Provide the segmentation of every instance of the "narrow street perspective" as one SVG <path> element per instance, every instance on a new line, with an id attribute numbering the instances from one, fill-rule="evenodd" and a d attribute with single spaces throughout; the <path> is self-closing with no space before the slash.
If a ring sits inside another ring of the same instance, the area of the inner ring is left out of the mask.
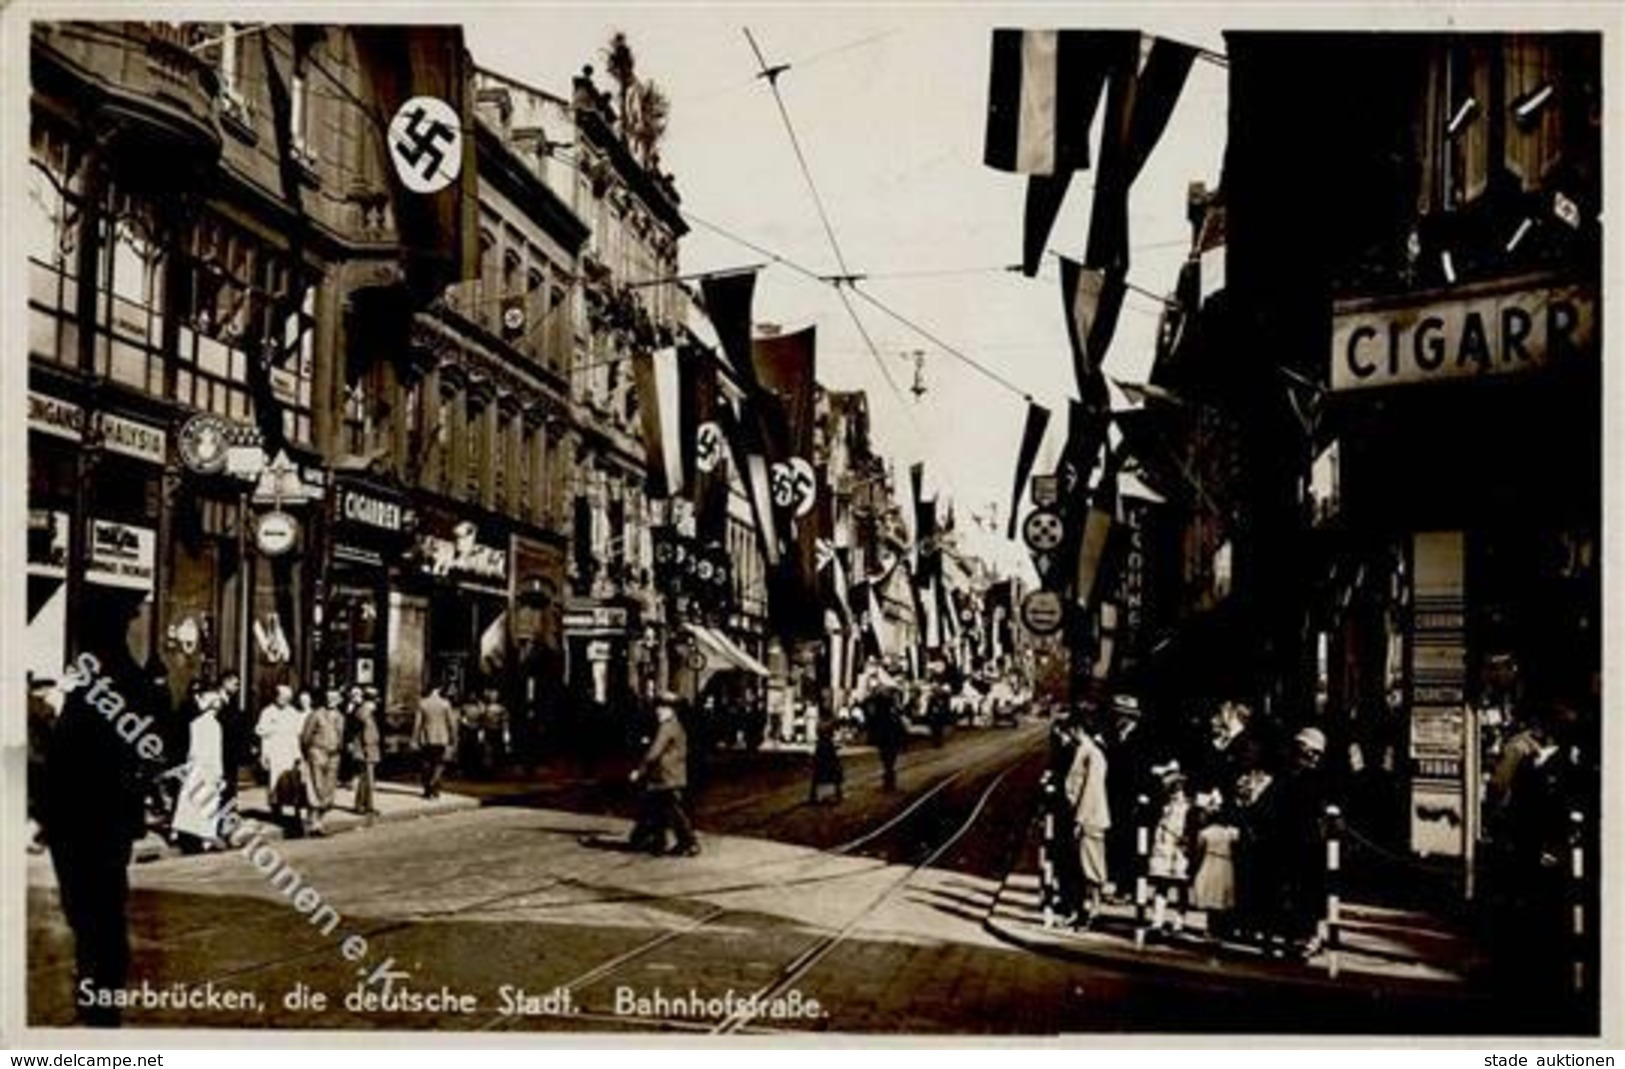
<path id="1" fill-rule="evenodd" d="M 1034 1037 L 1087 1034 L 1596 1037 L 1603 1029 L 1604 834 L 1603 567 L 1603 30 L 1421 25 L 1340 32 L 1227 27 L 1220 12 L 1134 11 L 1146 24 L 1039 26 L 977 8 L 552 8 L 519 4 L 386 23 L 38 19 L 28 24 L 29 156 L 17 234 L 27 253 L 27 413 L 27 623 L 9 644 L 27 688 L 26 931 L 27 1028 Z"/>

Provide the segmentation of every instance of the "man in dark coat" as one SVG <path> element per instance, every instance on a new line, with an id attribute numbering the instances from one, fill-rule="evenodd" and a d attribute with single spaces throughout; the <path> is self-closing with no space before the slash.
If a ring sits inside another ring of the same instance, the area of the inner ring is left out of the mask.
<path id="1" fill-rule="evenodd" d="M 224 781 L 223 802 L 237 797 L 239 769 L 248 758 L 248 739 L 251 734 L 241 698 L 241 681 L 237 671 L 228 669 L 221 674 L 217 689 L 222 701 L 218 714 L 221 725 Z"/>
<path id="2" fill-rule="evenodd" d="M 1276 814 L 1279 821 L 1279 845 L 1281 853 L 1281 870 L 1279 874 L 1277 930 L 1301 951 L 1310 953 L 1319 946 L 1316 934 L 1317 923 L 1325 914 L 1325 809 L 1328 799 L 1322 763 L 1327 739 L 1320 729 L 1306 726 L 1295 735 L 1287 769 L 1276 784 Z"/>
<path id="3" fill-rule="evenodd" d="M 901 709 L 902 693 L 896 678 L 885 668 L 875 665 L 864 681 L 862 703 L 870 742 L 876 747 L 882 766 L 884 790 L 891 791 L 897 788 L 896 764 L 906 730 L 903 722 Z"/>
<path id="4" fill-rule="evenodd" d="M 83 650 L 66 671 L 70 690 L 53 731 L 45 774 L 44 823 L 64 915 L 75 936 L 75 1005 L 81 1024 L 108 1028 L 119 1024 L 118 1010 L 96 1006 L 97 994 L 125 987 L 130 955 L 127 921 L 128 874 L 133 842 L 145 835 L 144 787 L 148 777 L 144 762 L 162 760 L 161 725 L 152 712 L 157 706 L 144 672 L 131 655 L 126 640 L 126 630 L 140 603 L 140 599 L 109 591 L 84 618 Z"/>
<path id="5" fill-rule="evenodd" d="M 657 730 L 654 737 L 637 768 L 629 775 L 633 783 L 643 782 L 645 792 L 643 813 L 632 834 L 634 846 L 645 842 L 653 853 L 663 853 L 668 828 L 677 836 L 673 853 L 691 856 L 700 853 L 700 847 L 683 803 L 683 793 L 688 783 L 688 746 L 687 735 L 678 717 L 679 698 L 672 693 L 664 693 L 656 699 Z"/>

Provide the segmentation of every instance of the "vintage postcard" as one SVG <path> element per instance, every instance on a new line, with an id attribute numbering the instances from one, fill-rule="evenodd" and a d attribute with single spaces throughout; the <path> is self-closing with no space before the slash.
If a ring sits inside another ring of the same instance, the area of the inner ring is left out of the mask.
<path id="1" fill-rule="evenodd" d="M 1606 8 L 1327 8 L 1321 16 L 1172 6 L 487 6 L 154 10 L 107 4 L 9 11 L 6 44 L 7 605 L 8 761 L 5 1030 L 23 1046 L 272 1029 L 312 1044 L 377 1036 L 859 1037 L 940 1041 L 1243 1037 L 1606 1039 L 1609 812 L 1621 738 L 1605 713 L 1605 380 L 1607 213 L 1622 14 Z"/>

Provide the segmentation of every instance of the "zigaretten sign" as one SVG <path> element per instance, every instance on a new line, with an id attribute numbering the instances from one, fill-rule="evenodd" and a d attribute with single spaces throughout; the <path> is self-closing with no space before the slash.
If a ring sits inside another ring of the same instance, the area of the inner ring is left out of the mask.
<path id="1" fill-rule="evenodd" d="M 1527 278 L 1519 282 L 1461 288 L 1460 292 L 1430 294 L 1429 299 L 1366 299 L 1334 303 L 1330 381 L 1332 390 L 1348 390 L 1515 373 L 1583 357 L 1596 358 L 1596 294 L 1591 287 Z"/>

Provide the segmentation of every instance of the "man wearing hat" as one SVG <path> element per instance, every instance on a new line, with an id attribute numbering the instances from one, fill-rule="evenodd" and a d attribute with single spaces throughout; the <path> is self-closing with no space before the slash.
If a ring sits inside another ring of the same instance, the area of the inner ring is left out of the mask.
<path id="1" fill-rule="evenodd" d="M 630 773 L 632 783 L 643 783 L 645 792 L 643 812 L 632 834 L 634 844 L 647 840 L 651 852 L 664 853 L 667 828 L 675 833 L 677 841 L 673 853 L 689 856 L 696 855 L 701 851 L 681 797 L 687 785 L 687 735 L 677 716 L 679 697 L 668 691 L 657 696 L 655 707 L 658 726 L 654 737 L 639 766 Z"/>

